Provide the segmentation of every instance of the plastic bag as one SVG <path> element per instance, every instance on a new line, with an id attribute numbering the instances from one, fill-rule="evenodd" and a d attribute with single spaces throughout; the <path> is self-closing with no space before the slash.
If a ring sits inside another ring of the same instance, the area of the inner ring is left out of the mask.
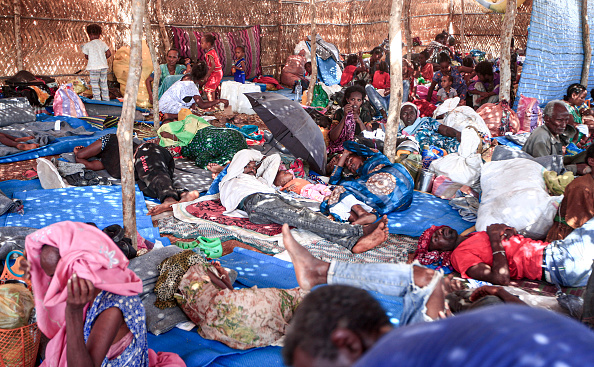
<path id="1" fill-rule="evenodd" d="M 148 108 L 153 104 L 149 101 L 148 92 L 146 86 L 146 79 L 150 76 L 153 71 L 153 66 L 150 54 L 150 52 L 145 40 L 142 40 L 142 59 L 140 80 L 138 90 L 136 105 L 141 108 Z M 120 85 L 120 92 L 124 96 L 126 87 L 129 69 L 130 57 L 130 47 L 128 46 L 121 47 L 115 52 L 113 64 L 113 71 L 116 78 Z"/>
<path id="2" fill-rule="evenodd" d="M 539 101 L 535 98 L 526 97 L 521 95 L 517 110 L 517 114 L 520 124 L 520 130 L 530 132 L 539 126 L 543 124 L 543 117 L 541 108 L 539 106 Z"/>
<path id="3" fill-rule="evenodd" d="M 66 84 L 61 86 L 56 92 L 54 97 L 53 108 L 55 116 L 62 116 L 79 117 L 88 116 L 84 105 L 82 101 L 79 97 L 75 92 L 73 88 L 72 84 Z"/>
<path id="4" fill-rule="evenodd" d="M 28 324 L 34 305 L 34 300 L 31 291 L 21 284 L 2 284 L 0 287 L 0 329 L 13 329 L 22 327 Z"/>
<path id="5" fill-rule="evenodd" d="M 313 93 L 314 93 L 311 105 L 313 107 L 324 107 L 328 106 L 329 102 L 328 94 L 324 91 L 323 87 L 319 84 L 316 84 Z"/>
<path id="6" fill-rule="evenodd" d="M 251 104 L 244 93 L 261 92 L 261 87 L 255 84 L 247 82 L 244 84 L 232 81 L 224 81 L 221 85 L 221 98 L 228 100 L 233 112 L 248 114 L 254 114 Z"/>
<path id="7" fill-rule="evenodd" d="M 480 177 L 482 162 L 481 156 L 476 152 L 481 142 L 475 130 L 471 128 L 467 128 L 462 131 L 461 142 L 457 153 L 453 153 L 432 162 L 429 169 L 434 172 L 438 176 L 443 175 L 451 179 L 453 182 L 465 185 L 472 186 L 476 185 Z"/>

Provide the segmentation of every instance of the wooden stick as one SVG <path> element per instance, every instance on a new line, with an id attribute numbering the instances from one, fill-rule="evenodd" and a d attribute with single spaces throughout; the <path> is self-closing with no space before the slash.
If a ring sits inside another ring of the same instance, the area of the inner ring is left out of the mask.
<path id="1" fill-rule="evenodd" d="M 349 14 L 348 37 L 347 38 L 347 47 L 348 53 L 353 53 L 352 48 L 352 41 L 351 43 L 352 35 L 352 27 L 354 16 L 354 1 L 356 0 L 350 0 L 349 5 L 349 10 L 348 8 Z"/>
<path id="2" fill-rule="evenodd" d="M 510 97 L 512 84 L 511 77 L 511 70 L 510 65 L 511 53 L 510 49 L 517 8 L 517 0 L 508 0 L 506 8 L 506 13 L 503 22 L 501 32 L 501 39 L 500 76 L 500 80 L 499 101 L 511 101 Z"/>
<path id="3" fill-rule="evenodd" d="M 464 56 L 465 38 L 465 0 L 461 0 L 461 23 L 460 27 L 461 39 L 461 44 L 460 46 L 463 57 Z"/>
<path id="4" fill-rule="evenodd" d="M 584 54 L 584 58 L 582 66 L 581 84 L 587 88 L 591 62 L 592 58 L 592 48 L 590 42 L 590 34 L 588 20 L 588 0 L 582 0 L 582 7 L 581 11 L 582 21 L 582 34 Z"/>
<path id="5" fill-rule="evenodd" d="M 17 71 L 23 70 L 23 62 L 22 51 L 21 42 L 22 44 L 21 37 L 21 31 L 20 33 L 21 22 L 20 0 L 14 0 L 14 31 L 15 39 Z"/>
<path id="6" fill-rule="evenodd" d="M 390 57 L 390 102 L 386 127 L 386 135 L 384 147 L 384 153 L 392 163 L 396 157 L 396 146 L 399 121 L 400 109 L 403 97 L 402 62 L 402 32 L 401 28 L 402 0 L 392 0 L 392 4 L 389 23 Z"/>
<path id="7" fill-rule="evenodd" d="M 141 73 L 142 52 L 142 40 L 145 0 L 132 0 L 132 17 L 130 51 L 129 69 L 126 86 L 120 123 L 118 124 L 117 135 L 119 147 L 122 191 L 123 215 L 123 219 L 126 236 L 132 240 L 133 247 L 137 250 L 137 235 L 135 211 L 135 189 L 133 139 L 133 133 L 134 117 Z"/>
<path id="8" fill-rule="evenodd" d="M 315 19 L 316 15 L 316 5 L 315 0 L 311 0 L 311 55 L 312 73 L 310 82 L 308 90 L 307 101 L 307 105 L 310 106 L 313 99 L 313 94 L 314 88 L 317 82 L 317 73 L 318 71 L 316 53 L 317 46 L 316 37 L 317 35 Z"/>
<path id="9" fill-rule="evenodd" d="M 165 48 L 165 52 L 166 52 L 171 49 L 171 44 L 163 21 L 162 0 L 157 0 L 156 3 L 156 11 L 157 19 L 161 35 Z"/>
<path id="10" fill-rule="evenodd" d="M 155 131 L 159 128 L 160 123 L 159 114 L 159 97 L 158 99 L 159 84 L 161 75 L 161 71 L 155 49 L 151 27 L 149 14 L 148 3 L 149 0 L 146 0 L 146 6 L 144 19 L 145 21 L 144 25 L 145 29 L 146 39 L 151 57 L 152 62 L 154 71 L 153 89 L 152 93 L 153 97 L 153 101 L 148 102 L 152 102 L 153 108 L 153 120 Z"/>
<path id="11" fill-rule="evenodd" d="M 282 0 L 279 0 L 278 7 L 277 21 L 278 31 L 277 45 L 276 54 L 276 62 L 277 66 L 275 67 L 275 71 L 276 79 L 280 81 L 280 75 L 282 71 L 282 57 L 281 53 L 282 43 Z"/>
<path id="12" fill-rule="evenodd" d="M 413 42 L 412 38 L 410 13 L 411 11 L 411 0 L 404 0 L 403 9 L 403 13 L 405 25 L 404 24 L 407 50 L 407 56 L 408 60 L 412 60 Z"/>

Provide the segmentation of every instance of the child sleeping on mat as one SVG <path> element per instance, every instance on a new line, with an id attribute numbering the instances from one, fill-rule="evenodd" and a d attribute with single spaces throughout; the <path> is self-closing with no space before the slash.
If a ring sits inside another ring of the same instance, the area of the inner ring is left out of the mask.
<path id="1" fill-rule="evenodd" d="M 281 187 L 280 191 L 290 191 L 309 199 L 321 202 L 332 193 L 332 192 L 327 185 L 317 184 L 313 184 L 305 179 L 299 178 L 295 178 L 291 172 L 287 171 L 279 171 L 275 179 L 274 184 L 279 187 Z"/>

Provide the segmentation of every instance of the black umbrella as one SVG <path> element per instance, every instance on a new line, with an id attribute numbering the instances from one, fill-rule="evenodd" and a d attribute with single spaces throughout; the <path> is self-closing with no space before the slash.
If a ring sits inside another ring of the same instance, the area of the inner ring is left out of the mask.
<path id="1" fill-rule="evenodd" d="M 303 159 L 309 163 L 309 168 L 320 174 L 325 174 L 326 158 L 326 148 L 324 138 L 318 126 L 298 102 L 293 101 L 277 93 L 266 92 L 262 93 L 245 93 L 254 110 L 270 130 L 275 138 L 282 144 L 295 156 Z"/>

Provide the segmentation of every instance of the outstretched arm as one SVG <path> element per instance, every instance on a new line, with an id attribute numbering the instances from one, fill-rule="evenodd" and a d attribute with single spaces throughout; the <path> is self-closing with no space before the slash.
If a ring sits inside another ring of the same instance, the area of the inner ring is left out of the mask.
<path id="1" fill-rule="evenodd" d="M 490 241 L 493 254 L 493 262 L 491 267 L 485 263 L 480 263 L 469 268 L 465 273 L 470 277 L 479 280 L 483 280 L 495 284 L 504 285 L 508 285 L 510 281 L 510 275 L 507 257 L 502 242 L 502 238 L 507 238 L 515 234 L 515 229 L 503 224 L 494 224 L 487 227 L 487 232 Z"/>

